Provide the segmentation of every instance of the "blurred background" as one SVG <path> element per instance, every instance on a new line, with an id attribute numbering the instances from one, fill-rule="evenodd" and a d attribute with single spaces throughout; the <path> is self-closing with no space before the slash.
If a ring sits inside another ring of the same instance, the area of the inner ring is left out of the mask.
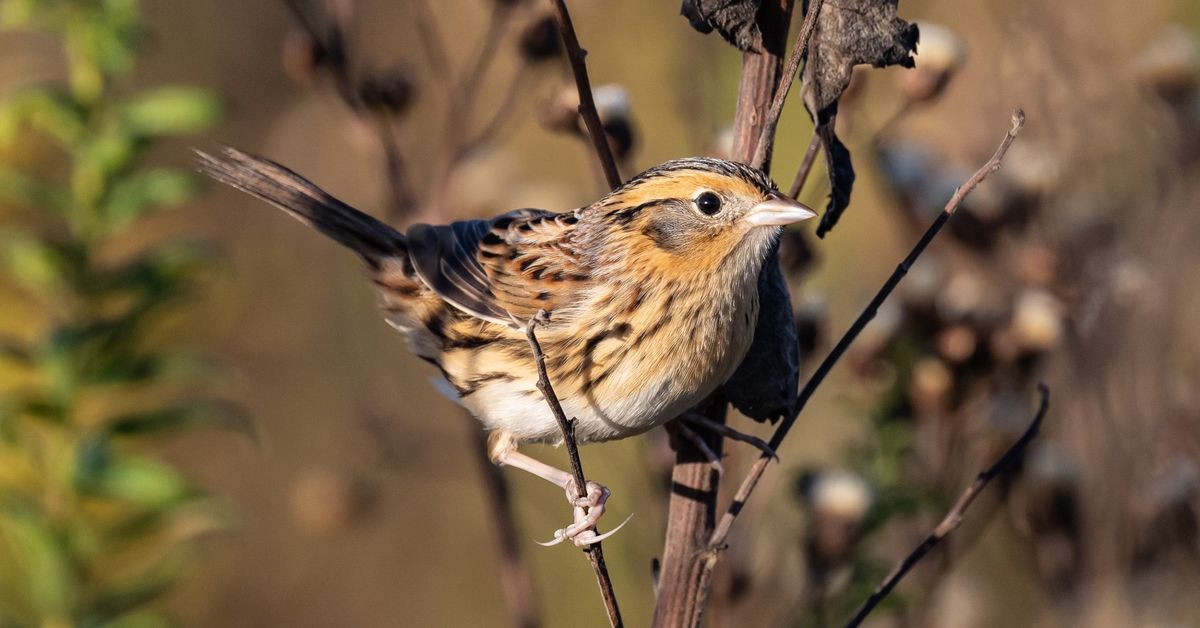
<path id="1" fill-rule="evenodd" d="M 0 3 L 0 391 L 0 626 L 264 626 L 509 625 L 505 584 L 521 587 L 496 546 L 495 477 L 480 472 L 477 424 L 434 390 L 432 369 L 412 356 L 378 314 L 372 289 L 354 256 L 262 203 L 191 176 L 191 151 L 229 144 L 283 163 L 351 204 L 397 223 L 487 216 L 523 206 L 565 210 L 592 202 L 604 189 L 574 117 L 570 78 L 543 3 L 499 0 L 273 2 L 126 0 L 7 0 Z M 806 225 L 786 235 L 783 250 L 808 369 L 827 351 L 953 192 L 992 153 L 1016 105 L 1029 117 L 1002 170 L 978 189 L 811 404 L 735 530 L 713 594 L 709 625 L 838 625 L 883 575 L 939 520 L 961 489 L 1026 427 L 1036 403 L 1035 382 L 1047 381 L 1054 395 L 1044 432 L 1013 475 L 995 481 L 953 538 L 920 566 L 871 620 L 878 626 L 1200 626 L 1200 392 L 1200 246 L 1200 176 L 1200 5 L 1182 0 L 1070 3 L 903 0 L 898 14 L 922 27 L 916 70 L 860 68 L 837 121 L 860 177 L 846 217 L 822 240 Z M 726 152 L 742 55 L 715 36 L 692 31 L 675 1 L 575 0 L 570 5 L 606 125 L 626 177 L 669 158 Z M 654 602 L 651 561 L 661 553 L 671 455 L 662 433 L 582 450 L 589 476 L 611 486 L 610 518 L 635 517 L 605 548 L 617 595 L 630 625 L 646 624 Z M 561 492 L 523 473 L 503 471 L 541 625 L 605 626 L 591 570 L 573 547 L 538 548 L 570 516 Z M 808 146 L 812 123 L 794 96 L 781 123 L 772 174 L 786 188 Z M 799 198 L 823 206 L 827 189 L 820 160 Z M 732 442 L 726 480 L 738 479 L 756 453 Z M 535 456 L 563 465 L 563 451 L 532 447 Z M 768 429 L 735 416 L 734 427 L 766 437 Z M 343 34 L 344 57 L 327 40 L 331 23 Z"/>

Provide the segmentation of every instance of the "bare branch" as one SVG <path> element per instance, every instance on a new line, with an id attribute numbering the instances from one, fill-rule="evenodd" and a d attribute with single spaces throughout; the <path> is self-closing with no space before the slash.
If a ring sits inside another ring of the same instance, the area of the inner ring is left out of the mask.
<path id="1" fill-rule="evenodd" d="M 769 442 L 771 449 L 778 451 L 784 439 L 808 401 L 859 334 L 874 317 L 880 307 L 961 204 L 962 200 L 990 174 L 999 168 L 1003 158 L 1025 122 L 1024 112 L 1017 108 L 1013 114 L 1011 127 L 992 156 L 968 181 L 958 188 L 943 210 L 900 264 L 812 375 L 799 394 L 791 414 L 782 421 Z M 764 454 L 757 459 L 741 485 L 710 539 L 710 548 L 719 548 L 723 546 L 734 521 L 744 506 L 771 461 L 770 457 Z"/>
<path id="2" fill-rule="evenodd" d="M 464 412 L 464 417 L 468 422 L 469 437 L 476 451 L 475 457 L 485 499 L 492 517 L 500 568 L 500 581 L 511 615 L 512 625 L 519 628 L 536 628 L 541 625 L 530 573 L 520 553 L 520 536 L 516 526 L 510 487 L 500 467 L 492 463 L 488 454 L 487 436 L 479 427 L 478 420 Z"/>
<path id="3" fill-rule="evenodd" d="M 807 51 L 823 0 L 811 0 L 800 31 L 785 69 L 775 90 L 771 106 L 755 147 L 754 156 L 750 164 L 761 169 L 769 159 L 777 126 L 788 94 L 802 59 Z"/>
<path id="4" fill-rule="evenodd" d="M 622 181 L 605 132 L 599 117 L 595 104 L 585 63 L 586 52 L 580 45 L 564 0 L 549 0 L 554 9 L 559 29 L 574 76 L 579 97 L 579 113 L 584 122 L 607 183 L 612 190 L 619 187 Z"/>
<path id="5" fill-rule="evenodd" d="M 954 505 L 934 530 L 901 561 L 866 600 L 847 624 L 847 628 L 854 628 L 860 625 L 908 572 L 948 535 L 959 527 L 966 511 L 991 480 L 1011 467 L 1023 454 L 1038 432 L 1049 407 L 1049 390 L 1044 383 L 1039 383 L 1038 388 L 1041 398 L 1039 407 L 1031 423 L 1019 439 L 998 459 L 989 467 L 980 472 L 975 479 L 959 497 Z"/>
<path id="6" fill-rule="evenodd" d="M 568 420 L 557 396 L 552 387 L 545 364 L 545 358 L 536 336 L 535 328 L 541 318 L 545 316 L 545 312 L 541 311 L 526 325 L 526 336 L 534 356 L 539 376 L 537 387 L 542 394 L 555 417 L 563 436 L 566 450 L 569 457 L 578 497 L 587 498 L 586 488 L 587 484 L 579 454 L 574 429 L 574 419 Z M 592 565 L 611 625 L 615 628 L 623 625 L 611 580 L 607 570 L 600 542 L 598 541 L 582 548 Z"/>
<path id="7" fill-rule="evenodd" d="M 796 175 L 789 189 L 789 196 L 794 199 L 798 198 L 810 174 L 821 144 L 820 135 L 814 131 L 813 135 L 811 139 Z"/>

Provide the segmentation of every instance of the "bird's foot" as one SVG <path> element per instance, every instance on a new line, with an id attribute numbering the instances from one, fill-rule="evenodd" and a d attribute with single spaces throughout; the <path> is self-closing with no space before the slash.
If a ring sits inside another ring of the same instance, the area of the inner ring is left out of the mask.
<path id="1" fill-rule="evenodd" d="M 759 438 L 736 430 L 723 423 L 718 422 L 696 413 L 690 412 L 682 415 L 682 421 L 687 424 L 730 439 L 750 444 L 778 462 L 779 458 L 774 449 L 765 441 Z"/>
<path id="2" fill-rule="evenodd" d="M 598 522 L 605 512 L 605 505 L 612 492 L 609 489 L 594 481 L 587 481 L 585 495 L 580 498 L 573 478 L 564 487 L 568 502 L 572 505 L 573 523 L 555 532 L 552 541 L 538 543 L 544 546 L 553 546 L 568 540 L 578 547 L 583 547 L 600 542 L 612 536 L 628 522 L 629 518 L 612 530 L 603 534 L 598 534 L 595 529 Z"/>

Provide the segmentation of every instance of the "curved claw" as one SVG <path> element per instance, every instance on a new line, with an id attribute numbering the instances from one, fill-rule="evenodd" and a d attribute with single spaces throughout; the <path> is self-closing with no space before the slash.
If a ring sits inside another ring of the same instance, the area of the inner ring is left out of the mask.
<path id="1" fill-rule="evenodd" d="M 632 512 L 623 522 L 613 529 L 608 532 L 598 535 L 590 528 L 581 531 L 572 536 L 568 535 L 567 529 L 561 529 L 555 532 L 555 538 L 546 542 L 535 541 L 535 543 L 544 547 L 551 547 L 562 543 L 567 540 L 571 540 L 577 547 L 584 547 L 600 542 L 609 538 L 614 535 L 624 527 L 633 517 Z"/>
<path id="2" fill-rule="evenodd" d="M 608 532 L 598 535 L 593 531 L 589 530 L 585 532 L 591 532 L 591 536 L 586 537 L 582 534 L 571 540 L 578 547 L 585 547 L 592 544 L 598 543 L 613 536 L 627 524 L 634 517 L 632 512 L 623 522 L 613 529 Z"/>

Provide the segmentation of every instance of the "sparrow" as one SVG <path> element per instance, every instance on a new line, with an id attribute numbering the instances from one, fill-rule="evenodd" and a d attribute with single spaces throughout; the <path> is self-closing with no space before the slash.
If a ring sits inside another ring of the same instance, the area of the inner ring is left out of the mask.
<path id="1" fill-rule="evenodd" d="M 706 398 L 733 375 L 752 344 L 759 313 L 759 275 L 783 226 L 816 216 L 811 209 L 783 195 L 763 172 L 740 163 L 712 158 L 678 158 L 645 171 L 590 205 L 562 213 L 521 208 L 487 220 L 466 220 L 444 225 L 413 224 L 403 233 L 337 199 L 299 175 L 272 161 L 227 147 L 221 156 L 197 153 L 201 172 L 274 205 L 355 252 L 365 263 L 379 294 L 385 319 L 405 336 L 414 354 L 436 367 L 457 398 L 489 431 L 489 454 L 494 463 L 526 470 L 564 489 L 574 508 L 575 522 L 555 532 L 555 540 L 585 545 L 608 537 L 593 532 L 611 492 L 598 483 L 588 482 L 585 498 L 577 498 L 572 475 L 519 452 L 518 445 L 529 443 L 561 444 L 564 436 L 537 386 L 538 370 L 525 330 L 535 316 L 547 373 L 567 416 L 574 418 L 578 444 L 628 438 L 669 422 Z"/>

